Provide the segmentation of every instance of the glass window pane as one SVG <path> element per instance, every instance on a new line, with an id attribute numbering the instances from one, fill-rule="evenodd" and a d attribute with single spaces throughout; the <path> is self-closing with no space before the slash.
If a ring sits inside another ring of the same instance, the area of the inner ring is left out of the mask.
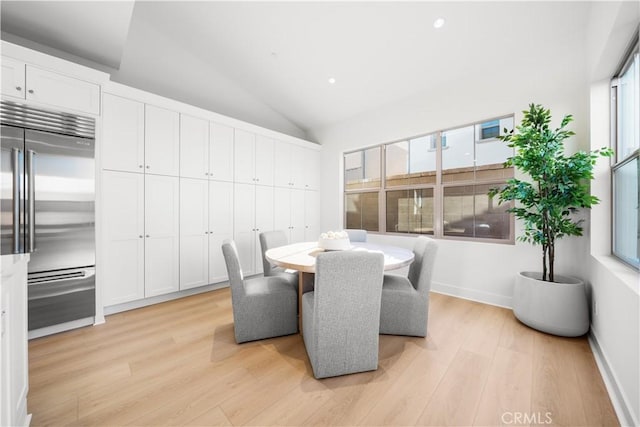
<path id="1" fill-rule="evenodd" d="M 499 205 L 497 199 L 490 199 L 487 192 L 497 184 L 484 184 L 476 185 L 445 187 L 443 200 L 444 206 L 443 231 L 444 235 L 501 239 L 510 239 L 510 215 L 506 211 L 508 204 Z"/>
<path id="2" fill-rule="evenodd" d="M 625 159 L 640 147 L 640 124 L 638 118 L 640 115 L 640 65 L 639 53 L 636 53 L 631 64 L 620 77 L 618 87 L 619 106 L 618 109 L 618 132 L 617 155 L 618 161 Z"/>
<path id="3" fill-rule="evenodd" d="M 380 169 L 381 147 L 375 147 L 366 150 L 345 154 L 344 159 L 344 169 L 345 189 L 376 188 L 380 188 L 380 180 L 381 174 Z"/>
<path id="4" fill-rule="evenodd" d="M 494 138 L 486 141 L 477 141 L 475 149 L 476 167 L 493 166 L 496 168 L 501 168 L 503 163 L 514 154 L 513 149 L 509 147 L 507 143 Z M 510 132 L 513 128 L 513 117 L 495 120 L 495 122 L 499 123 L 500 134 L 504 134 L 505 127 Z"/>
<path id="5" fill-rule="evenodd" d="M 408 140 L 386 145 L 385 157 L 386 179 L 386 187 L 432 183 L 435 183 L 436 179 L 435 175 L 436 165 L 435 135 L 428 135 Z"/>
<path id="6" fill-rule="evenodd" d="M 465 127 L 442 132 L 442 178 L 443 182 L 447 182 L 465 180 L 472 180 L 474 177 L 473 173 L 474 167 L 474 126 L 469 126 Z"/>
<path id="7" fill-rule="evenodd" d="M 433 188 L 425 189 L 397 190 L 386 192 L 386 232 L 408 233 L 425 234 L 433 234 L 434 211 Z"/>
<path id="8" fill-rule="evenodd" d="M 345 194 L 346 228 L 353 229 L 364 229 L 370 231 L 379 231 L 378 210 L 378 192 L 368 192 L 364 193 L 349 193 Z"/>
<path id="9" fill-rule="evenodd" d="M 636 266 L 640 266 L 640 252 L 639 217 L 638 213 L 639 193 L 638 183 L 640 166 L 638 157 L 614 170 L 614 254 L 631 264 Z"/>

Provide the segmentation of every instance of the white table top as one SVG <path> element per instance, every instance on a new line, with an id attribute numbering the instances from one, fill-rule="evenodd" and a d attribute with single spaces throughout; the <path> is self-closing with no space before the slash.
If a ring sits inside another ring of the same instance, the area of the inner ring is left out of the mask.
<path id="1" fill-rule="evenodd" d="M 266 258 L 272 263 L 283 268 L 296 270 L 309 273 L 315 272 L 315 268 L 316 256 L 325 250 L 318 248 L 317 242 L 304 242 L 284 246 L 267 250 L 265 254 Z M 410 264 L 414 258 L 414 253 L 410 250 L 393 246 L 359 242 L 352 242 L 352 250 L 358 250 L 375 251 L 384 253 L 385 259 L 384 270 L 391 270 L 401 268 Z"/>

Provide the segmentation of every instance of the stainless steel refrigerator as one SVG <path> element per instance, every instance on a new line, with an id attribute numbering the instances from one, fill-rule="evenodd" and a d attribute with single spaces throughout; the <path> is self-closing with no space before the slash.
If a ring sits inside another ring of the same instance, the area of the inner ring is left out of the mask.
<path id="1" fill-rule="evenodd" d="M 1 142 L 0 190 L 1 232 L 0 245 L 2 255 L 25 253 L 31 254 L 28 270 L 28 319 L 29 331 L 95 316 L 95 123 L 93 118 L 50 111 L 3 100 L 0 104 Z"/>

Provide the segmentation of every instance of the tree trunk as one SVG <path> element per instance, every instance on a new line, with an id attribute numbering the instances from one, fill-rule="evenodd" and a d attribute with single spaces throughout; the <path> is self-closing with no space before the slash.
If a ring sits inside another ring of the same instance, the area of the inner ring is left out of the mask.
<path id="1" fill-rule="evenodd" d="M 554 270 L 555 248 L 555 244 L 554 240 L 550 240 L 549 251 L 549 280 L 550 282 L 554 282 Z"/>

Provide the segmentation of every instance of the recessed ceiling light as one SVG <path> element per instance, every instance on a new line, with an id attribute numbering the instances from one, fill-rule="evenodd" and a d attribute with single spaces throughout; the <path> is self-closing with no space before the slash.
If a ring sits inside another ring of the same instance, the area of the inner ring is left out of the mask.
<path id="1" fill-rule="evenodd" d="M 330 84 L 334 84 L 336 83 L 336 79 L 332 77 L 328 79 L 328 81 Z"/>
<path id="2" fill-rule="evenodd" d="M 438 18 L 434 21 L 433 26 L 434 28 L 438 29 L 443 27 L 445 23 L 445 22 L 444 18 Z"/>

